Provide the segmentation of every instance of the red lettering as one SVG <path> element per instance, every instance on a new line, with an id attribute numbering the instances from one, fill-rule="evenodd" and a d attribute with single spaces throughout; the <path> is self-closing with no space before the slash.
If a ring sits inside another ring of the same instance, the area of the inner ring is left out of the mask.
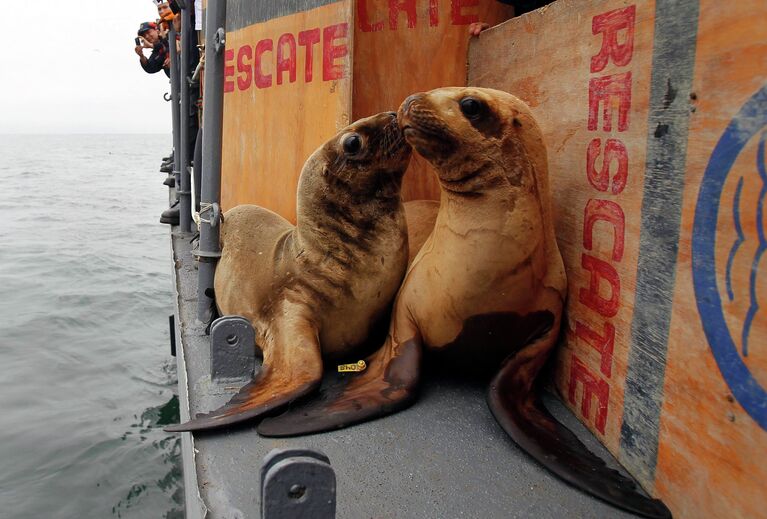
<path id="1" fill-rule="evenodd" d="M 415 0 L 406 0 L 402 1 L 394 0 L 389 0 L 389 26 L 391 30 L 396 30 L 398 26 L 399 11 L 405 11 L 407 18 L 407 24 L 408 28 L 414 28 L 416 25 L 416 20 L 417 16 L 416 9 Z"/>
<path id="2" fill-rule="evenodd" d="M 465 7 L 471 7 L 479 5 L 479 0 L 451 0 L 451 21 L 453 25 L 468 25 L 479 21 L 479 18 L 477 14 L 471 14 L 467 15 L 463 14 L 462 9 Z"/>
<path id="3" fill-rule="evenodd" d="M 618 131 L 624 131 L 628 129 L 629 122 L 628 117 L 631 104 L 631 72 L 591 79 L 589 83 L 589 101 L 588 130 L 596 130 L 598 125 L 598 110 L 600 102 L 604 102 L 603 114 L 604 122 L 603 131 L 611 131 L 612 123 L 613 101 L 617 102 L 618 108 Z"/>
<path id="4" fill-rule="evenodd" d="M 588 419 L 591 414 L 591 403 L 593 395 L 597 397 L 597 409 L 595 415 L 594 423 L 595 427 L 601 434 L 605 434 L 605 429 L 607 417 L 609 397 L 609 385 L 603 380 L 593 375 L 586 365 L 579 360 L 574 354 L 571 358 L 571 366 L 568 396 L 571 403 L 575 405 L 576 388 L 578 382 L 582 382 L 583 390 L 581 404 L 581 412 L 584 418 Z"/>
<path id="5" fill-rule="evenodd" d="M 270 39 L 262 39 L 257 44 L 255 48 L 255 61 L 254 65 L 255 75 L 255 83 L 257 87 L 261 89 L 271 87 L 272 85 L 272 74 L 264 74 L 262 68 L 262 57 L 264 53 L 273 51 L 273 41 Z"/>
<path id="6" fill-rule="evenodd" d="M 234 59 L 234 49 L 225 49 L 224 78 L 224 93 L 234 92 L 234 81 L 228 79 L 234 77 L 234 66 L 226 64 L 230 62 Z"/>
<path id="7" fill-rule="evenodd" d="M 429 20 L 430 20 L 429 24 L 432 28 L 439 24 L 439 0 L 429 0 Z"/>
<path id="8" fill-rule="evenodd" d="M 620 294 L 620 280 L 617 272 L 613 266 L 602 260 L 586 254 L 582 254 L 582 267 L 590 272 L 589 288 L 580 288 L 579 293 L 579 301 L 589 308 L 595 311 L 605 317 L 612 317 L 617 314 Z M 600 295 L 600 285 L 601 280 L 606 281 L 610 289 L 610 298 L 605 298 Z"/>
<path id="9" fill-rule="evenodd" d="M 251 65 L 244 62 L 244 58 L 252 59 L 252 47 L 249 45 L 245 45 L 238 50 L 237 65 L 238 72 L 244 73 L 244 77 L 241 73 L 237 78 L 237 83 L 239 90 L 246 90 L 251 86 L 252 80 L 252 69 Z"/>
<path id="10" fill-rule="evenodd" d="M 584 213 L 584 226 L 583 245 L 586 250 L 592 250 L 593 246 L 593 231 L 595 224 L 599 221 L 603 221 L 612 225 L 613 229 L 613 238 L 612 259 L 617 262 L 621 261 L 624 252 L 625 232 L 625 218 L 623 210 L 617 203 L 608 200 L 590 199 L 587 204 Z"/>
<path id="11" fill-rule="evenodd" d="M 606 192 L 609 186 L 610 181 L 609 174 L 610 164 L 613 159 L 617 160 L 617 170 L 613 176 L 612 193 L 615 194 L 622 192 L 626 185 L 628 172 L 628 153 L 626 148 L 622 141 L 615 139 L 607 139 L 605 146 L 604 156 L 601 169 L 598 172 L 595 167 L 596 161 L 600 154 L 601 138 L 596 138 L 591 141 L 587 150 L 587 175 L 590 183 L 599 191 Z"/>
<path id="12" fill-rule="evenodd" d="M 632 5 L 626 8 L 619 9 L 595 16 L 592 20 L 592 31 L 593 35 L 602 34 L 602 44 L 599 53 L 591 58 L 591 65 L 590 69 L 592 73 L 602 71 L 612 57 L 613 63 L 618 66 L 625 66 L 631 61 L 633 50 L 634 29 L 636 6 Z M 618 44 L 618 33 L 622 30 L 626 30 L 623 44 Z"/>
<path id="13" fill-rule="evenodd" d="M 382 30 L 384 27 L 384 21 L 379 21 L 372 24 L 369 21 L 368 11 L 367 6 L 367 0 L 357 0 L 358 10 L 358 17 L 360 30 L 363 32 L 376 32 Z"/>
<path id="14" fill-rule="evenodd" d="M 343 78 L 345 74 L 345 66 L 343 63 L 339 64 L 335 64 L 335 59 L 344 57 L 348 55 L 348 47 L 346 44 L 338 45 L 333 44 L 334 40 L 347 37 L 348 31 L 348 23 L 341 23 L 326 27 L 323 31 L 323 81 L 333 80 Z"/>
<path id="15" fill-rule="evenodd" d="M 312 81 L 313 77 L 313 62 L 314 58 L 313 51 L 313 46 L 320 42 L 320 32 L 319 28 L 302 31 L 298 34 L 298 44 L 305 47 L 305 80 L 307 83 Z"/>
<path id="16" fill-rule="evenodd" d="M 615 336 L 615 327 L 611 324 L 605 321 L 604 326 L 603 335 L 600 335 L 592 329 L 586 324 L 576 320 L 576 335 L 596 350 L 600 356 L 600 370 L 607 378 L 611 377 L 611 370 Z"/>
<path id="17" fill-rule="evenodd" d="M 277 62 L 276 66 L 277 84 L 280 85 L 283 83 L 283 72 L 289 71 L 289 81 L 292 83 L 296 81 L 296 43 L 295 38 L 291 33 L 287 33 L 280 36 L 277 46 Z M 287 46 L 288 52 L 286 57 L 285 50 Z"/>

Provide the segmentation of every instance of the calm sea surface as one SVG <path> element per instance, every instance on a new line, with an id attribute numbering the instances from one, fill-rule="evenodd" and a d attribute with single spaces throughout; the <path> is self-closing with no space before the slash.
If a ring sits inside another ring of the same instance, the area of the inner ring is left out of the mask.
<path id="1" fill-rule="evenodd" d="M 168 228 L 158 223 L 159 214 L 167 205 L 167 188 L 160 183 L 166 176 L 158 172 L 161 158 L 170 151 L 170 136 L 101 135 L 47 136 L 0 136 L 0 415 L 0 518 L 183 518 L 180 438 L 162 432 L 161 425 L 178 421 L 175 362 L 169 353 L 168 315 L 172 313 Z"/>

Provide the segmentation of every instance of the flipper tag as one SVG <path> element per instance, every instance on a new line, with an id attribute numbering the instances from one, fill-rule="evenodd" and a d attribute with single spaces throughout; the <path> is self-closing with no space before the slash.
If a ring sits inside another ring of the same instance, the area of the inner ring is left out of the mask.
<path id="1" fill-rule="evenodd" d="M 361 372 L 365 370 L 367 366 L 364 360 L 361 360 L 356 363 L 338 365 L 338 372 L 342 373 L 345 372 Z"/>

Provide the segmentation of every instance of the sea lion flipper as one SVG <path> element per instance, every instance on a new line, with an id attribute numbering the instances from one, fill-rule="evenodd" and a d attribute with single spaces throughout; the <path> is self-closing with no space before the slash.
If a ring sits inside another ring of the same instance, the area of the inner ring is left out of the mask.
<path id="1" fill-rule="evenodd" d="M 617 471 L 606 466 L 604 461 L 592 453 L 573 433 L 560 423 L 547 411 L 538 398 L 531 390 L 531 381 L 537 372 L 537 367 L 530 367 L 537 357 L 526 355 L 524 350 L 507 359 L 492 381 L 488 393 L 488 404 L 497 421 L 518 446 L 559 477 L 575 487 L 616 506 L 643 516 L 653 518 L 671 518 L 671 513 L 661 501 L 643 496 L 637 490 L 634 482 Z M 541 340 L 550 339 L 544 335 Z"/>
<path id="2" fill-rule="evenodd" d="M 390 335 L 383 347 L 366 361 L 368 367 L 362 373 L 351 375 L 349 379 L 321 392 L 320 396 L 286 412 L 279 416 L 263 420 L 257 429 L 260 435 L 271 437 L 283 437 L 314 433 L 338 429 L 390 414 L 409 406 L 415 399 L 419 375 L 421 352 L 420 341 L 414 338 L 395 345 Z"/>
<path id="3" fill-rule="evenodd" d="M 264 415 L 316 390 L 321 381 L 322 371 L 322 363 L 316 329 L 297 320 L 289 325 L 294 329 L 286 329 L 276 325 L 278 333 L 274 339 L 276 346 L 268 349 L 270 355 L 265 355 L 263 365 L 254 379 L 243 387 L 223 406 L 209 413 L 199 415 L 194 419 L 182 424 L 165 427 L 166 432 L 196 431 L 219 428 L 241 422 Z"/>

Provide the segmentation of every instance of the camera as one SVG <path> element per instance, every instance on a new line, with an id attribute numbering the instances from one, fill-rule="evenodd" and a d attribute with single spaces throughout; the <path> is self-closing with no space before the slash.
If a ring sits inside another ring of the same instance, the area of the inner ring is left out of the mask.
<path id="1" fill-rule="evenodd" d="M 136 37 L 135 39 L 135 43 L 137 47 L 138 46 L 142 45 L 140 37 Z"/>

